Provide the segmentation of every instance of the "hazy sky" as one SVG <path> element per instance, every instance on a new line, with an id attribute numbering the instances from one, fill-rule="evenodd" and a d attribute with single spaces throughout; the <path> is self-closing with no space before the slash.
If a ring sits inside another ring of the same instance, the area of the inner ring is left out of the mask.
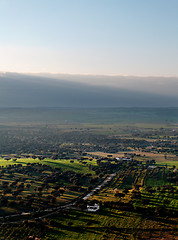
<path id="1" fill-rule="evenodd" d="M 0 0 L 0 71 L 29 72 L 50 72 L 102 74 L 135 75 L 145 75 L 178 76 L 178 0 Z"/>

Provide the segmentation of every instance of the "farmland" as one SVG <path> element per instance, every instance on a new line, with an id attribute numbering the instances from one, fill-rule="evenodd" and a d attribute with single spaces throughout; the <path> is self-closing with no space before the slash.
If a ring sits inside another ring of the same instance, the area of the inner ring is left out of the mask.
<path id="1" fill-rule="evenodd" d="M 178 209 L 178 205 L 177 201 L 178 195 L 175 179 L 176 175 L 174 166 L 159 166 L 159 162 L 138 161 L 136 160 L 130 162 L 115 160 L 111 157 L 101 159 L 97 159 L 85 156 L 86 160 L 64 160 L 21 158 L 15 161 L 2 159 L 1 178 L 1 216 L 11 215 L 20 212 L 33 210 L 33 214 L 29 216 L 15 218 L 1 219 L 0 235 L 7 236 L 11 239 L 28 239 L 28 236 L 34 235 L 44 239 L 106 239 L 139 239 L 145 237 L 155 239 L 157 236 L 168 237 L 172 239 L 176 239 L 176 216 Z M 86 212 L 86 202 L 81 202 L 70 210 L 61 210 L 49 217 L 38 220 L 33 220 L 34 216 L 39 216 L 35 212 L 47 207 L 49 208 L 64 204 L 81 195 L 90 187 L 92 188 L 104 180 L 108 173 L 115 172 L 117 169 L 117 173 L 110 183 L 90 197 L 87 201 L 89 203 L 98 202 L 102 208 L 96 213 L 92 213 Z M 8 224 L 9 221 L 19 221 L 19 219 L 24 220 L 18 224 Z M 71 181 L 68 181 L 65 176 L 69 169 Z M 46 176 L 51 178 L 49 182 L 44 181 Z M 56 176 L 60 171 L 60 179 L 57 181 Z M 110 167 L 109 171 L 105 169 L 106 164 Z M 80 184 L 77 183 L 78 179 L 82 180 Z M 149 169 L 150 163 L 154 168 Z M 73 173 L 70 172 L 73 165 Z M 91 179 L 95 179 L 93 185 Z M 121 234 L 118 238 L 118 230 Z M 55 177 L 55 182 L 53 181 L 53 177 Z M 29 217 L 31 220 L 27 221 Z"/>
<path id="2" fill-rule="evenodd" d="M 111 120 L 107 123 L 99 118 L 96 110 L 83 113 L 81 121 L 77 121 L 78 115 L 73 116 L 70 111 L 66 114 L 66 110 L 62 110 L 63 116 L 59 115 L 58 111 L 54 109 L 56 115 L 51 119 L 43 121 L 40 116 L 46 116 L 48 110 L 44 110 L 36 116 L 31 110 L 25 110 L 30 112 L 29 122 L 21 109 L 16 116 L 9 112 L 7 116 L 16 117 L 16 122 L 14 119 L 6 121 L 2 117 L 0 124 L 0 224 L 0 239 L 16 239 L 21 240 L 38 238 L 46 240 L 59 239 L 157 239 L 165 238 L 176 239 L 177 230 L 178 196 L 177 180 L 178 154 L 177 143 L 178 129 L 175 112 L 170 121 L 163 117 L 161 122 L 158 118 L 155 122 L 143 117 L 139 123 L 137 118 L 131 122 L 125 117 L 126 122 L 117 122 L 118 112 L 110 119 L 111 110 L 107 114 L 100 109 L 99 113 Z M 92 213 L 87 211 L 87 204 L 93 205 L 95 203 L 99 204 L 100 210 Z M 96 187 L 101 185 L 113 172 L 115 176 L 106 184 L 94 191 Z M 66 116 L 75 118 L 74 122 L 64 121 Z M 82 197 L 92 192 L 91 196 L 84 201 Z M 73 202 L 76 203 L 69 207 L 64 207 Z M 138 119 L 142 113 L 137 111 Z M 82 114 L 80 109 L 77 113 Z M 124 114 L 128 115 L 127 110 Z M 60 206 L 64 206 L 63 210 Z"/>
<path id="3" fill-rule="evenodd" d="M 2 166 L 0 170 L 1 182 L 0 188 L 1 196 L 1 210 L 2 216 L 6 215 L 5 209 L 8 209 L 7 215 L 9 211 L 16 213 L 25 211 L 40 210 L 46 208 L 54 207 L 72 200 L 78 196 L 87 189 L 88 185 L 86 184 L 94 178 L 95 172 L 91 170 L 85 165 L 76 160 L 72 162 L 68 160 L 56 160 L 56 161 L 48 159 L 44 160 L 42 165 L 41 160 L 23 159 L 19 159 L 19 161 L 15 161 L 15 164 L 10 164 L 11 161 L 8 161 L 8 165 L 5 168 L 5 160 L 2 160 Z"/>

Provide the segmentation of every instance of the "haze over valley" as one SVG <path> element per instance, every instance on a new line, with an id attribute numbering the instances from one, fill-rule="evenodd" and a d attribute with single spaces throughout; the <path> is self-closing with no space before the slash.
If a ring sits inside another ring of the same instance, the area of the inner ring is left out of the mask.
<path id="1" fill-rule="evenodd" d="M 137 107 L 178 107 L 178 97 L 177 93 L 178 85 L 178 78 L 174 77 L 146 77 L 124 76 L 79 75 L 55 74 L 26 74 L 10 73 L 1 73 L 0 78 L 0 107 L 78 107 Z"/>

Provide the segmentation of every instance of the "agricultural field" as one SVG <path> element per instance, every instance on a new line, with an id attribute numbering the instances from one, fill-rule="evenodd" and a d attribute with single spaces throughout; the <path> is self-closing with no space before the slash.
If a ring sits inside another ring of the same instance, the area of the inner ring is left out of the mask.
<path id="1" fill-rule="evenodd" d="M 146 163 L 141 166 L 126 165 L 124 164 L 120 165 L 120 169 L 116 175 L 109 184 L 88 199 L 88 204 L 95 202 L 100 204 L 101 208 L 97 213 L 83 212 L 75 210 L 65 213 L 61 213 L 50 219 L 52 227 L 51 231 L 47 235 L 45 239 L 99 239 L 159 239 L 163 238 L 170 239 L 177 239 L 177 232 L 178 194 L 178 189 L 174 180 L 170 182 L 169 176 L 173 174 L 174 168 L 161 168 L 155 164 L 155 168 L 151 169 L 147 168 Z M 173 177 L 177 177 L 176 173 Z"/>
<path id="2" fill-rule="evenodd" d="M 0 216 L 5 216 L 6 214 L 19 213 L 25 211 L 35 211 L 47 208 L 51 208 L 71 201 L 79 196 L 88 189 L 89 186 L 92 186 L 92 182 L 97 176 L 94 170 L 92 170 L 92 166 L 96 166 L 96 160 L 89 161 L 67 160 L 54 160 L 50 159 L 40 160 L 27 158 L 27 159 L 21 158 L 15 161 L 13 160 L 0 160 L 0 175 L 1 179 L 0 186 L 0 193 L 1 195 L 0 200 L 1 204 L 0 211 Z"/>
<path id="3" fill-rule="evenodd" d="M 161 222 L 157 218 L 153 219 L 145 217 L 141 214 L 137 213 L 133 213 L 126 211 L 121 211 L 116 208 L 111 208 L 103 207 L 99 212 L 95 213 L 90 213 L 73 210 L 68 213 L 62 213 L 60 216 L 59 214 L 50 219 L 52 227 L 51 231 L 46 235 L 45 239 L 99 239 L 152 239 L 158 239 L 160 237 L 167 237 L 170 239 L 176 239 L 177 230 L 175 232 L 176 224 L 173 218 L 166 222 L 163 218 Z M 173 227 L 174 225 L 174 229 L 170 229 Z"/>
<path id="4" fill-rule="evenodd" d="M 16 121 L 11 121 L 9 117 L 7 122 L 0 121 L 0 239 L 16 240 L 37 239 L 43 240 L 68 239 L 86 239 L 90 240 L 99 239 L 177 239 L 178 190 L 177 186 L 178 178 L 178 141 L 178 127 L 174 113 L 171 121 L 167 121 L 164 115 L 164 121 L 146 121 L 147 114 L 140 120 L 141 112 L 137 111 L 138 119 L 122 121 L 126 113 L 127 117 L 129 112 L 123 112 L 120 121 L 116 121 L 119 112 L 115 112 L 113 120 L 110 115 L 115 111 L 104 112 L 95 110 L 83 113 L 78 109 L 79 116 L 75 114 L 75 120 L 69 121 L 64 119 L 73 115 L 66 110 L 62 110 L 63 117 L 57 109 L 53 121 L 43 121 L 41 117 L 47 116 L 48 110 L 42 111 L 42 115 L 38 113 L 38 119 L 35 121 L 35 114 L 29 110 L 32 115 L 27 120 L 24 113 L 20 109 L 15 117 Z M 96 202 L 101 208 L 96 212 L 87 212 L 87 204 L 93 206 Z M 82 199 L 89 194 L 87 200 Z M 8 116 L 13 117 L 9 111 Z M 110 181 L 104 181 L 110 177 Z M 53 118 L 49 114 L 48 118 Z M 106 118 L 102 122 L 101 118 Z M 79 117 L 81 121 L 77 121 Z"/>
<path id="5" fill-rule="evenodd" d="M 92 213 L 76 210 L 65 211 L 58 213 L 52 217 L 43 219 L 42 221 L 33 221 L 29 222 L 25 221 L 20 224 L 10 224 L 12 225 L 5 224 L 0 226 L 0 233 L 1 239 L 24 239 L 22 240 L 31 239 L 36 239 L 31 237 L 37 237 L 37 239 L 53 240 L 62 239 L 87 239 L 91 240 L 98 239 L 96 240 L 107 239 L 125 239 L 129 240 L 142 239 L 158 239 L 165 238 L 173 240 L 177 240 L 177 232 L 175 220 L 174 218 L 168 218 L 170 219 L 156 217 L 154 218 L 146 216 L 146 217 L 141 214 L 137 213 L 133 213 L 126 211 L 121 211 L 114 208 L 110 208 L 104 207 L 96 213 Z"/>
<path id="6" fill-rule="evenodd" d="M 145 239 L 157 239 L 157 237 L 168 237 L 171 239 L 176 239 L 177 228 L 178 196 L 178 189 L 176 185 L 177 173 L 174 166 L 160 167 L 159 162 L 137 161 L 138 160 L 127 161 L 115 160 L 110 157 L 97 160 L 87 156 L 84 164 L 79 160 L 62 160 L 44 159 L 42 160 L 29 158 L 25 159 L 18 159 L 15 164 L 9 165 L 11 160 L 2 160 L 1 173 L 1 207 L 1 216 L 5 216 L 25 211 L 34 211 L 30 216 L 23 216 L 12 218 L 1 218 L 0 236 L 7 236 L 7 239 L 29 239 L 30 236 L 36 236 L 40 239 Z M 78 197 L 87 191 L 88 187 L 93 188 L 105 179 L 110 172 L 118 172 L 111 181 L 84 202 L 79 200 L 77 204 L 71 208 L 62 210 L 57 210 L 52 216 L 46 217 L 37 213 L 40 209 L 55 207 L 69 202 Z M 100 203 L 100 210 L 95 213 L 87 212 L 86 204 Z M 69 176 L 71 177 L 74 182 L 68 181 Z M 79 179 L 82 184 L 76 184 Z M 73 172 L 70 170 L 73 164 Z M 91 179 L 95 179 L 93 185 Z M 59 179 L 56 178 L 60 172 Z M 70 172 L 70 175 L 64 175 Z M 15 222 L 10 224 L 11 220 Z M 7 166 L 4 162 L 8 162 Z"/>

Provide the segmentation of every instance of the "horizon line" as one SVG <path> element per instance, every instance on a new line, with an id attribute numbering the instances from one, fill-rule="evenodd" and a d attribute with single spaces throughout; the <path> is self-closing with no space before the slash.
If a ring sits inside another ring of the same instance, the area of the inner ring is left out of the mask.
<path id="1" fill-rule="evenodd" d="M 63 75 L 80 76 L 85 76 L 102 77 L 106 77 L 104 76 L 113 77 L 153 77 L 174 78 L 178 78 L 178 75 L 147 75 L 142 75 L 126 74 L 103 74 L 85 73 L 75 73 L 59 72 L 25 72 L 27 71 L 23 72 L 6 71 L 0 71 L 0 76 L 4 75 L 8 73 L 24 74 L 35 75 L 43 74 L 58 75 Z"/>

